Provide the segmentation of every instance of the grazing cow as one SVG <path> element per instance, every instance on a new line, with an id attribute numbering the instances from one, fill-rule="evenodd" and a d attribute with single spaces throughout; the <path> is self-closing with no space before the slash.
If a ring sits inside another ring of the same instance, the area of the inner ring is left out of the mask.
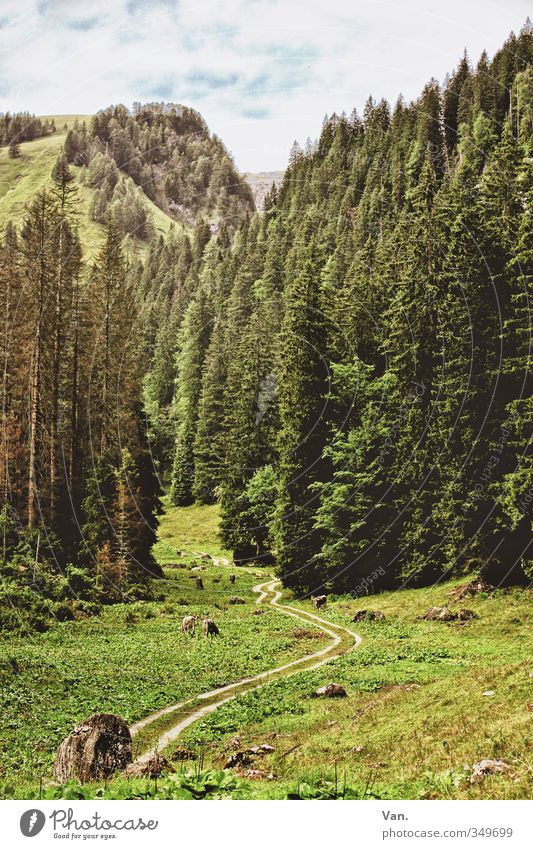
<path id="1" fill-rule="evenodd" d="M 229 577 L 229 581 L 231 585 L 235 584 L 236 577 L 234 574 L 230 574 Z"/>
<path id="2" fill-rule="evenodd" d="M 202 625 L 203 629 L 203 632 L 206 637 L 213 636 L 218 636 L 220 632 L 217 626 L 213 620 L 209 618 L 205 618 Z"/>
<path id="3" fill-rule="evenodd" d="M 327 599 L 326 595 L 321 595 L 316 597 L 312 597 L 312 600 L 314 605 L 316 609 L 320 609 L 325 607 Z"/>
<path id="4" fill-rule="evenodd" d="M 187 633 L 194 635 L 195 627 L 198 617 L 194 615 L 188 615 L 183 618 L 182 622 L 181 627 L 182 632 Z"/>

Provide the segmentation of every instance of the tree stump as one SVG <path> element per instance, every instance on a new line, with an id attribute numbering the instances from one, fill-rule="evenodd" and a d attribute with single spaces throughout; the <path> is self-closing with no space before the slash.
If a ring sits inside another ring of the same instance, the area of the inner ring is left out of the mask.
<path id="1" fill-rule="evenodd" d="M 125 769 L 132 761 L 132 745 L 130 731 L 125 721 L 120 716 L 109 714 L 96 714 L 78 724 L 70 735 L 64 739 L 58 748 L 54 764 L 54 772 L 56 780 L 62 783 L 74 779 L 84 782 L 108 777 L 116 771 Z"/>

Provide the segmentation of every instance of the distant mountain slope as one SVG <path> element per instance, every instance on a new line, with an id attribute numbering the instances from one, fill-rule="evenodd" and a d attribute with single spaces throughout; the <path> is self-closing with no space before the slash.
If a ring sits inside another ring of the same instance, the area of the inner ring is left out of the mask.
<path id="1" fill-rule="evenodd" d="M 256 207 L 259 212 L 263 210 L 265 198 L 271 188 L 273 183 L 278 186 L 282 183 L 284 171 L 269 171 L 267 172 L 259 172 L 255 173 L 249 172 L 244 173 L 243 176 L 251 188 L 254 198 Z"/>
<path id="2" fill-rule="evenodd" d="M 131 178 L 158 207 L 174 219 L 192 226 L 203 219 L 213 226 L 222 222 L 232 231 L 239 226 L 243 218 L 254 211 L 254 200 L 249 186 L 236 169 L 232 159 L 221 140 L 210 132 L 202 116 L 194 110 L 177 104 L 151 103 L 143 105 L 137 103 L 131 112 L 123 105 L 111 106 L 95 115 L 86 134 L 75 129 L 66 138 L 66 152 L 70 163 L 86 162 L 99 156 L 106 160 L 98 160 L 98 173 L 102 177 L 99 189 L 102 205 L 110 203 L 116 177 L 109 163 Z"/>
<path id="3" fill-rule="evenodd" d="M 36 194 L 50 183 L 51 172 L 58 155 L 65 144 L 67 133 L 77 121 L 90 120 L 89 116 L 46 116 L 53 117 L 58 131 L 49 136 L 20 144 L 21 156 L 15 159 L 10 158 L 7 146 L 0 149 L 0 229 L 11 219 L 17 226 L 22 219 L 27 205 Z M 92 211 L 95 190 L 84 184 L 85 168 L 78 166 L 73 166 L 82 207 L 82 217 L 80 221 L 80 235 L 87 259 L 95 256 L 104 238 L 104 225 L 93 220 Z M 140 197 L 153 224 L 156 233 L 167 234 L 172 224 L 172 219 L 156 206 L 148 197 L 141 193 Z M 149 243 L 133 238 L 133 244 L 140 253 L 145 253 Z"/>

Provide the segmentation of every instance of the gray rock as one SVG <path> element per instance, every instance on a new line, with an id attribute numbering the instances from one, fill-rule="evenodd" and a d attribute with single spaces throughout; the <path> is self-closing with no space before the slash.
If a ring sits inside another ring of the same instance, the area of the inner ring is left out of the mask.
<path id="1" fill-rule="evenodd" d="M 369 621 L 382 621 L 386 618 L 384 613 L 378 610 L 369 610 L 365 609 L 355 613 L 351 620 L 352 622 Z"/>
<path id="2" fill-rule="evenodd" d="M 342 698 L 347 697 L 347 693 L 345 689 L 342 685 L 333 682 L 329 684 L 319 688 L 313 693 L 313 698 L 325 697 L 330 698 Z"/>
<path id="3" fill-rule="evenodd" d="M 174 768 L 164 756 L 160 755 L 156 755 L 145 762 L 135 762 L 128 765 L 124 771 L 124 775 L 129 778 L 134 778 L 147 777 L 152 779 L 157 778 L 164 772 L 175 772 Z"/>
<path id="4" fill-rule="evenodd" d="M 237 596 L 232 596 L 229 600 L 230 605 L 231 604 L 246 604 L 245 599 L 242 598 Z"/>
<path id="5" fill-rule="evenodd" d="M 509 771 L 510 768 L 508 764 L 501 760 L 485 759 L 472 766 L 472 772 L 469 778 L 470 783 L 475 783 L 481 781 L 488 775 L 501 774 Z"/>
<path id="6" fill-rule="evenodd" d="M 430 607 L 426 613 L 423 618 L 428 621 L 444 621 L 442 622 L 454 621 L 456 617 L 447 607 Z"/>
<path id="7" fill-rule="evenodd" d="M 123 771 L 132 761 L 132 745 L 130 732 L 127 724 L 121 717 L 111 714 L 96 714 L 78 724 L 70 735 L 64 739 L 58 748 L 54 764 L 54 776 L 61 783 L 74 779 L 84 782 L 108 777 L 118 770 Z"/>

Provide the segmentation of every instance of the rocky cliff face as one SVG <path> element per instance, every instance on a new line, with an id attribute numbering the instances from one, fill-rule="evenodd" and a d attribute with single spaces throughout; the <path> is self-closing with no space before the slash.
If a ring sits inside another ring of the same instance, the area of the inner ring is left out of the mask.
<path id="1" fill-rule="evenodd" d="M 256 207 L 258 211 L 262 211 L 266 195 L 270 190 L 273 183 L 277 186 L 281 184 L 283 177 L 283 171 L 272 171 L 266 172 L 253 173 L 247 172 L 242 175 L 251 188 L 254 198 Z"/>

